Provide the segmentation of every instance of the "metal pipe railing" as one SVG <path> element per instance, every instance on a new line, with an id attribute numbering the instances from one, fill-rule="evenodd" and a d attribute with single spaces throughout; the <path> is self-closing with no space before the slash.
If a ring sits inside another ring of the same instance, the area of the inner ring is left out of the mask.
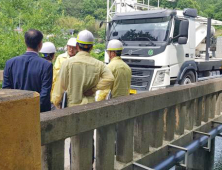
<path id="1" fill-rule="evenodd" d="M 186 152 L 184 151 L 180 151 L 170 156 L 162 162 L 154 167 L 153 169 L 157 170 L 161 170 L 168 169 L 172 167 L 183 160 L 185 157 Z M 188 154 L 191 154 L 199 148 L 202 147 L 207 144 L 208 140 L 209 137 L 205 136 L 203 136 L 198 139 L 193 141 L 192 143 L 185 147 L 188 151 Z M 211 137 L 211 139 L 215 138 L 218 134 L 222 133 L 222 125 L 219 125 L 208 133 Z"/>

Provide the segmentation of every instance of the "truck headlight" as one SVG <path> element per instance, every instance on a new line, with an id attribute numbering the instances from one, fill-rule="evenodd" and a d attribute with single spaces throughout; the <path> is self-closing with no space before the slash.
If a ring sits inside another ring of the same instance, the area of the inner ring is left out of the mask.
<path id="1" fill-rule="evenodd" d="M 154 81 L 153 86 L 159 86 L 164 84 L 164 82 L 166 71 L 164 70 L 160 71 L 158 71 L 155 77 Z"/>

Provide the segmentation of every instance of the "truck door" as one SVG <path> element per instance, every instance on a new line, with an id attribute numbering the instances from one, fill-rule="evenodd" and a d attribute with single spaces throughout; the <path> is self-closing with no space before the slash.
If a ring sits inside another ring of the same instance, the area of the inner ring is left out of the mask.
<path id="1" fill-rule="evenodd" d="M 170 54 L 170 68 L 171 66 L 170 72 L 170 76 L 173 77 L 177 77 L 178 74 L 180 70 L 181 65 L 185 62 L 183 61 L 189 60 L 190 55 L 189 46 L 189 41 L 185 44 L 179 44 L 179 42 L 178 42 L 180 37 L 179 33 L 180 27 L 182 21 L 184 20 L 188 21 L 185 19 L 175 18 L 174 23 L 174 29 L 172 38 L 173 38 L 171 47 L 169 52 Z M 188 39 L 189 35 L 189 31 L 188 34 L 186 36 L 182 36 L 185 37 Z"/>

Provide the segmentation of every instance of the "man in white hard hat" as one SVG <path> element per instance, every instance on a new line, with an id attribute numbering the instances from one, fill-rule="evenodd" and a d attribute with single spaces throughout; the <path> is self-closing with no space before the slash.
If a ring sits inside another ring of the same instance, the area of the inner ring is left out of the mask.
<path id="1" fill-rule="evenodd" d="M 113 84 L 114 78 L 111 72 L 104 63 L 90 56 L 90 52 L 93 48 L 94 38 L 93 34 L 87 30 L 79 32 L 77 39 L 77 45 L 76 45 L 78 52 L 76 56 L 67 60 L 63 62 L 59 73 L 58 80 L 56 82 L 52 96 L 52 101 L 55 106 L 59 107 L 62 97 L 64 92 L 67 91 L 67 103 L 68 107 L 85 104 L 95 102 L 95 92 L 98 90 L 110 89 Z"/>
<path id="2" fill-rule="evenodd" d="M 46 42 L 44 43 L 43 44 L 43 45 L 40 51 L 40 53 L 42 53 L 44 59 L 45 59 L 50 62 L 52 62 L 55 56 L 56 50 L 56 49 L 55 45 L 51 42 Z M 52 83 L 51 93 L 51 95 L 54 88 L 54 83 Z M 55 70 L 53 67 L 53 75 L 55 74 Z M 50 98 L 51 100 L 51 97 Z"/>
<path id="3" fill-rule="evenodd" d="M 76 46 L 76 38 L 70 38 L 67 43 L 67 52 L 64 53 L 58 56 L 57 58 L 54 66 L 57 73 L 58 73 L 61 67 L 61 65 L 63 62 L 64 61 L 76 55 L 77 51 Z"/>
<path id="4" fill-rule="evenodd" d="M 67 43 L 67 52 L 64 53 L 58 56 L 56 59 L 53 70 L 53 83 L 52 87 L 54 87 L 57 80 L 57 77 L 61 67 L 62 63 L 68 59 L 76 55 L 77 54 L 76 43 L 76 38 L 70 38 Z"/>
<path id="5" fill-rule="evenodd" d="M 111 71 L 114 77 L 115 78 L 114 83 L 111 89 L 111 93 L 113 99 L 114 98 L 121 96 L 125 96 L 129 95 L 130 88 L 131 82 L 131 78 L 132 74 L 131 69 L 120 57 L 123 49 L 123 43 L 118 40 L 114 40 L 116 39 L 109 41 L 107 48 L 107 52 L 109 56 L 110 62 L 108 65 L 108 67 Z M 105 97 L 109 91 L 110 90 L 103 90 L 105 91 L 101 91 L 98 98 L 98 101 L 106 99 L 105 98 Z"/>
<path id="6" fill-rule="evenodd" d="M 129 95 L 131 82 L 132 72 L 130 68 L 120 57 L 123 49 L 123 43 L 118 40 L 114 40 L 116 39 L 109 41 L 107 48 L 107 52 L 109 56 L 110 62 L 108 65 L 108 67 L 111 71 L 113 74 L 115 81 L 114 79 L 114 83 L 111 89 L 111 92 L 112 98 L 120 97 L 121 96 L 125 96 Z M 127 123 L 123 121 L 124 122 L 119 122 L 116 127 L 117 133 L 117 140 L 122 140 L 124 144 L 125 140 L 128 140 L 128 138 L 122 138 L 122 134 L 126 133 L 124 129 L 129 127 L 128 122 Z M 122 153 L 122 146 L 119 146 L 117 143 L 116 148 L 116 150 L 117 154 Z"/>
<path id="7" fill-rule="evenodd" d="M 40 53 L 44 54 L 43 55 L 43 59 L 44 57 L 47 61 L 52 62 L 55 56 L 56 50 L 56 49 L 55 45 L 51 42 L 47 42 L 43 43 L 42 49 L 40 51 Z"/>
<path id="8" fill-rule="evenodd" d="M 120 57 L 123 49 L 123 43 L 118 40 L 114 40 L 116 39 L 109 41 L 107 48 L 107 52 L 109 56 L 110 62 L 108 65 L 109 70 L 110 69 L 114 76 L 115 80 L 111 90 L 112 98 L 129 95 L 132 74 L 131 69 Z"/>

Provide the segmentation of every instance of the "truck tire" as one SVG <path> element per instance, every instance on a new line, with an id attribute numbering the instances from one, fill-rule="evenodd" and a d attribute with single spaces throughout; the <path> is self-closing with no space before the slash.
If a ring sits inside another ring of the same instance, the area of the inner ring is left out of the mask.
<path id="1" fill-rule="evenodd" d="M 193 71 L 189 71 L 185 73 L 182 79 L 179 84 L 182 85 L 190 84 L 195 82 L 195 75 Z"/>

